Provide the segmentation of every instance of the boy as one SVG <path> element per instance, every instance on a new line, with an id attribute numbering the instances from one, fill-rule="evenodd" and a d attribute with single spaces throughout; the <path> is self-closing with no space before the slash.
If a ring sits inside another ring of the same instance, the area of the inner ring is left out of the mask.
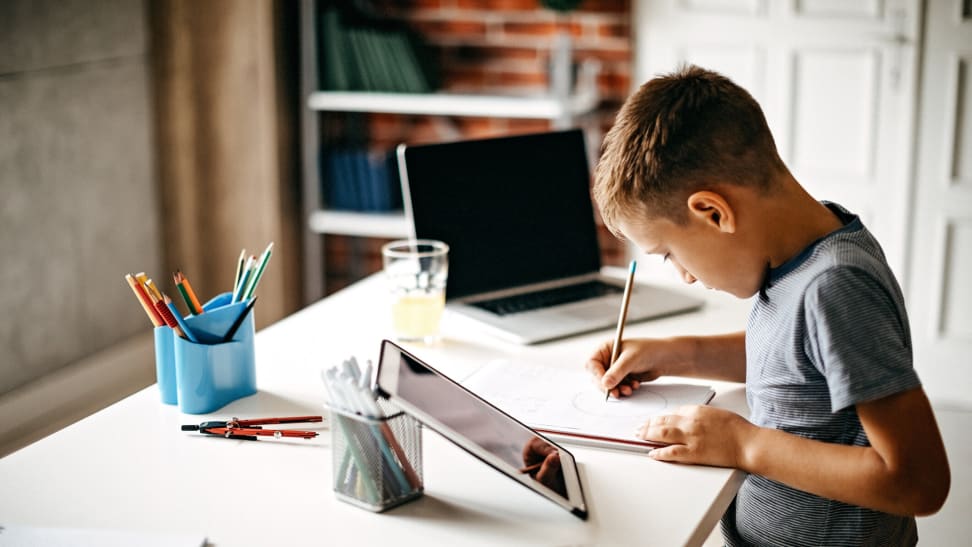
<path id="1" fill-rule="evenodd" d="M 615 397 L 627 396 L 642 383 L 666 374 L 745 382 L 751 421 L 726 410 L 705 406 L 680 408 L 676 414 L 651 419 L 637 433 L 642 438 L 669 444 L 650 453 L 654 459 L 738 468 L 750 473 L 721 521 L 727 545 L 911 545 L 918 542 L 914 516 L 935 513 L 945 501 L 950 481 L 947 459 L 934 416 L 912 365 L 909 327 L 901 292 L 878 244 L 858 218 L 838 205 L 814 200 L 792 176 L 779 157 L 761 109 L 747 92 L 719 74 L 690 66 L 648 82 L 625 102 L 604 142 L 592 189 L 607 227 L 648 254 L 659 254 L 676 268 L 683 279 L 746 298 L 757 294 L 745 332 L 716 336 L 624 340 L 617 362 L 610 364 L 611 341 L 599 347 L 586 366 Z"/>

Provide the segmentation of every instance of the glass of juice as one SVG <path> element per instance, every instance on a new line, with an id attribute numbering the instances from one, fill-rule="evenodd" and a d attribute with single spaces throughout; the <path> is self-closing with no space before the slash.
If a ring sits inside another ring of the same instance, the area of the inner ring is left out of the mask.
<path id="1" fill-rule="evenodd" d="M 445 304 L 445 291 L 448 274 L 448 245 L 440 241 L 423 239 L 394 241 L 382 246 L 383 266 L 390 290 L 392 326 L 396 338 L 401 341 L 419 341 L 429 344 L 438 340 L 441 320 Z"/>

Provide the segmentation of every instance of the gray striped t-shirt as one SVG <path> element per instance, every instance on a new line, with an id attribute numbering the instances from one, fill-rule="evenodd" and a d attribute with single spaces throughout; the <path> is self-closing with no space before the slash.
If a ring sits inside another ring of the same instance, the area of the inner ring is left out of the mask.
<path id="1" fill-rule="evenodd" d="M 921 385 L 912 365 L 911 338 L 902 294 L 878 243 L 856 216 L 837 205 L 825 203 L 843 221 L 843 227 L 811 244 L 803 252 L 769 272 L 752 310 L 746 332 L 746 389 L 752 423 L 824 442 L 861 446 L 870 445 L 854 407 L 858 403 L 877 400 Z M 727 545 L 840 545 L 911 545 L 918 541 L 914 518 L 900 517 L 816 496 L 754 474 L 747 477 L 721 522 Z"/>

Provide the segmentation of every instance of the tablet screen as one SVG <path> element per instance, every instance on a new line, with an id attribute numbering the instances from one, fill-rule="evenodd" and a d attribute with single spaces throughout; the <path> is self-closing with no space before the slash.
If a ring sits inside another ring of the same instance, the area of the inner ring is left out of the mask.
<path id="1" fill-rule="evenodd" d="M 382 350 L 377 376 L 378 392 L 451 441 L 501 472 L 584 519 L 587 513 L 576 464 L 571 454 L 451 380 L 390 341 L 382 342 Z"/>

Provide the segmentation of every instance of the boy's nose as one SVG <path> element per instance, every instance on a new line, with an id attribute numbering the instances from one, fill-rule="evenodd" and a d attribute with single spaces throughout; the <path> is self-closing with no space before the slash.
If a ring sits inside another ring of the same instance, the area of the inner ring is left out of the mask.
<path id="1" fill-rule="evenodd" d="M 671 260 L 672 264 L 680 275 L 685 283 L 692 284 L 697 281 L 697 278 L 690 273 L 677 262 L 675 260 Z"/>

